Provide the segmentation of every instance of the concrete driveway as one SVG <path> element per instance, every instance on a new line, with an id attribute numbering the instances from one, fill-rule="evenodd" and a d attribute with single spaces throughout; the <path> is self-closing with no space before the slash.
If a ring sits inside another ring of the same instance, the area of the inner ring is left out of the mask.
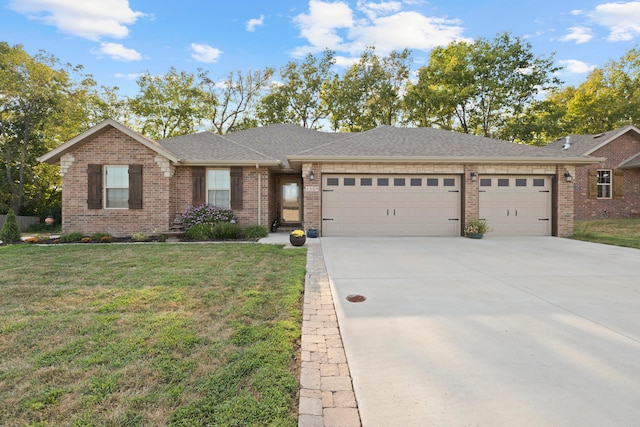
<path id="1" fill-rule="evenodd" d="M 640 251 L 550 237 L 501 238 L 489 236 L 482 240 L 459 238 L 322 238 L 323 251 L 363 426 L 636 426 L 640 419 Z M 364 303 L 347 302 L 347 295 L 365 295 Z"/>

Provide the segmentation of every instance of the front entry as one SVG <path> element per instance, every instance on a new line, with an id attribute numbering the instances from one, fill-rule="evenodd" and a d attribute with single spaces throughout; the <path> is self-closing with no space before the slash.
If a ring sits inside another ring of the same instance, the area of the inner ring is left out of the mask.
<path id="1" fill-rule="evenodd" d="M 302 201 L 301 182 L 300 178 L 282 178 L 280 181 L 280 219 L 283 225 L 298 225 L 302 223 Z"/>

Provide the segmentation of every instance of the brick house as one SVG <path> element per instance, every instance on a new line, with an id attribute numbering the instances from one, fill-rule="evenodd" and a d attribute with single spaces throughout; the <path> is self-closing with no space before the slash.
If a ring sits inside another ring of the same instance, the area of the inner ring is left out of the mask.
<path id="1" fill-rule="evenodd" d="M 274 125 L 222 135 L 206 132 L 153 141 L 112 120 L 106 120 L 41 157 L 40 161 L 59 165 L 62 178 L 62 233 L 77 231 L 85 233 L 108 232 L 115 236 L 128 236 L 139 230 L 150 234 L 168 229 L 176 216 L 191 206 L 207 203 L 233 209 L 241 226 L 260 224 L 268 228 L 274 218 L 287 227 L 316 228 L 321 235 L 460 236 L 466 220 L 478 217 L 488 219 L 494 235 L 570 235 L 573 228 L 573 184 L 564 177 L 599 160 L 586 155 L 542 147 L 536 147 L 431 128 L 399 128 L 384 126 L 363 133 L 331 133 L 312 130 L 293 125 Z"/>
<path id="2" fill-rule="evenodd" d="M 574 183 L 574 214 L 576 220 L 604 219 L 609 218 L 640 218 L 640 130 L 634 126 L 626 126 L 619 129 L 593 135 L 569 135 L 551 143 L 547 147 L 567 153 L 594 156 L 601 159 L 596 163 L 577 167 Z"/>

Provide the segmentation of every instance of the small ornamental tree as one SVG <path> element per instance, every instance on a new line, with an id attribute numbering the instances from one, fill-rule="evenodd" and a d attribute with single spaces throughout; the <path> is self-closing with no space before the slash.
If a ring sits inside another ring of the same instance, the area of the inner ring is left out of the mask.
<path id="1" fill-rule="evenodd" d="M 0 240 L 6 243 L 13 243 L 21 241 L 21 234 L 14 211 L 10 208 L 6 216 L 5 222 L 0 233 Z"/>

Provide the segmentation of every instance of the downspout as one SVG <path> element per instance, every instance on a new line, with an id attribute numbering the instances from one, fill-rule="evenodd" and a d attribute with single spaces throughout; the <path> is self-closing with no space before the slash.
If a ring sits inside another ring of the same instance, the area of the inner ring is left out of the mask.
<path id="1" fill-rule="evenodd" d="M 257 209 L 258 221 L 258 225 L 261 225 L 261 174 L 259 169 L 259 165 L 260 164 L 256 163 L 256 168 L 258 176 L 257 200 Z"/>

